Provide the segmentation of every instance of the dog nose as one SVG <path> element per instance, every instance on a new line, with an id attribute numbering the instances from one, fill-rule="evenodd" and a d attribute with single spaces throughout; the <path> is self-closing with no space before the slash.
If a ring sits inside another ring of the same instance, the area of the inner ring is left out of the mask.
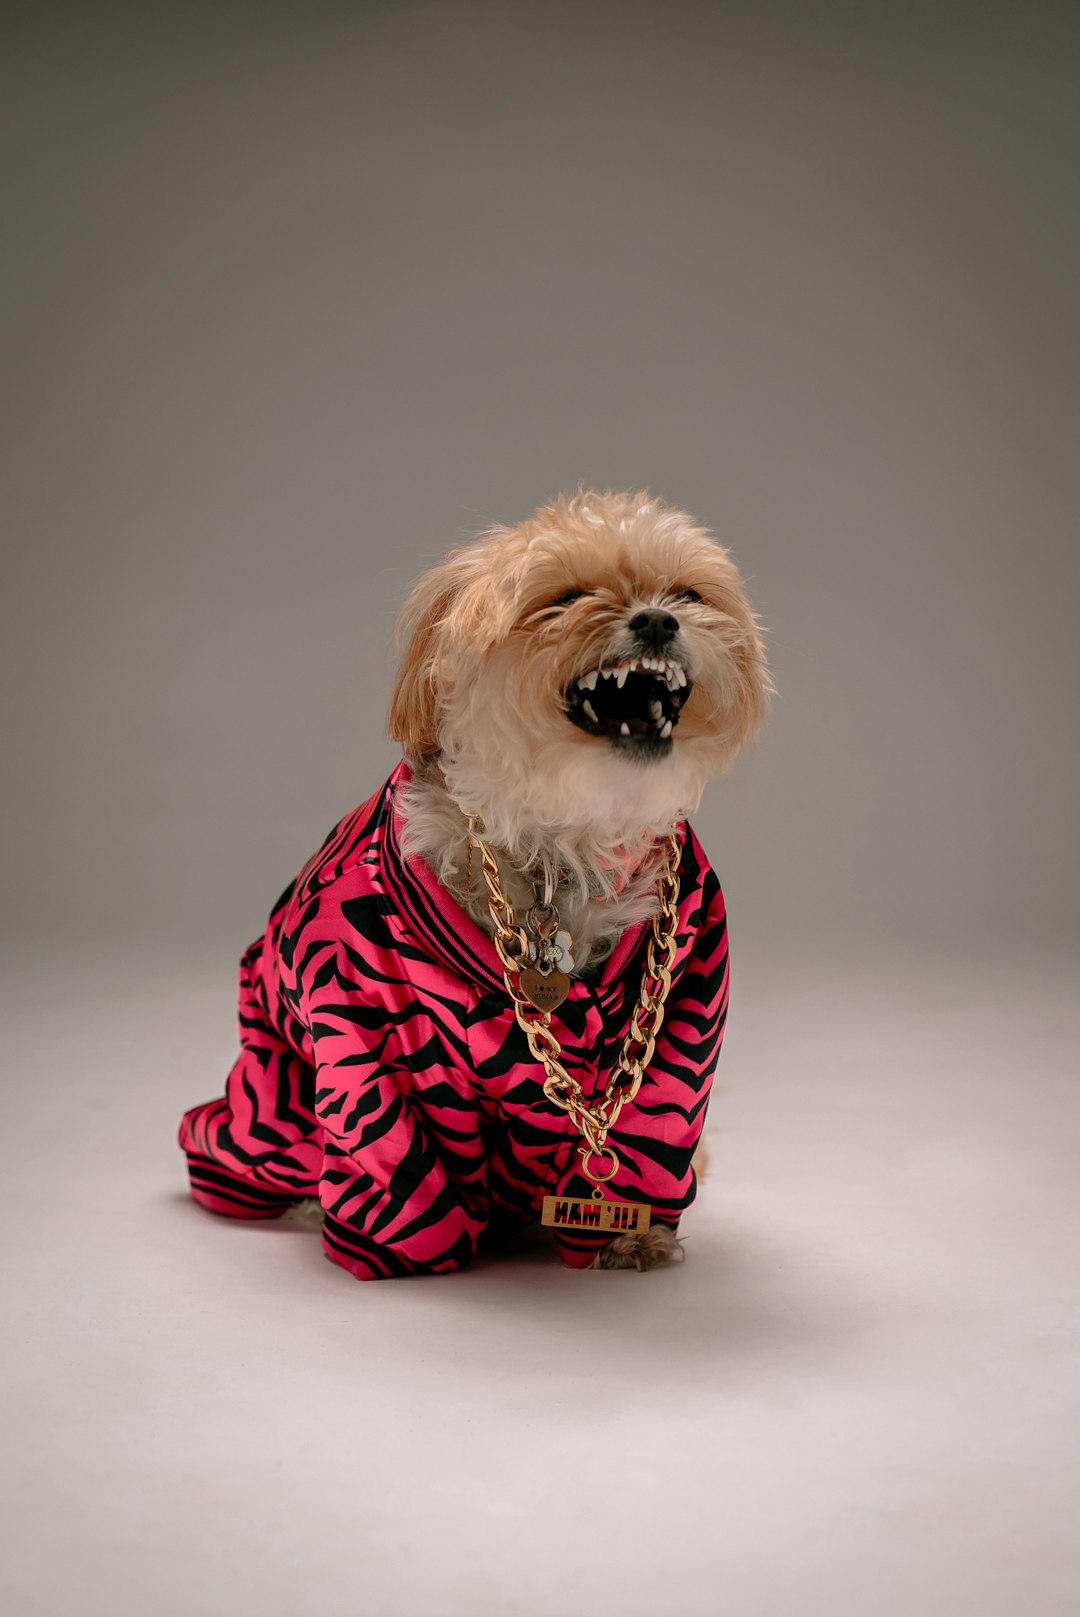
<path id="1" fill-rule="evenodd" d="M 671 612 L 658 608 L 640 610 L 628 622 L 629 629 L 635 633 L 641 642 L 658 650 L 673 639 L 679 629 L 679 621 Z"/>

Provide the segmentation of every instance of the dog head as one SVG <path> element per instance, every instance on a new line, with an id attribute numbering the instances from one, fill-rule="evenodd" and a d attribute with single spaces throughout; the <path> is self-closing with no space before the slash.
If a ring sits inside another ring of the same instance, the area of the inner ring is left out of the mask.
<path id="1" fill-rule="evenodd" d="M 581 493 L 554 502 L 514 529 L 498 528 L 456 551 L 420 580 L 405 605 L 398 632 L 406 644 L 390 709 L 389 729 L 415 767 L 437 759 L 454 800 L 482 815 L 488 834 L 508 848 L 545 832 L 586 834 L 601 827 L 612 846 L 662 828 L 696 807 L 708 778 L 723 772 L 762 723 L 771 687 L 758 628 L 730 553 L 688 516 L 641 494 Z"/>

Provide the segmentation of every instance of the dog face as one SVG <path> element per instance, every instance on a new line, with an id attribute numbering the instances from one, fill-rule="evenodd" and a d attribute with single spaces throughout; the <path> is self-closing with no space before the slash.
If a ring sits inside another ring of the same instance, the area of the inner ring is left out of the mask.
<path id="1" fill-rule="evenodd" d="M 731 555 L 689 517 L 640 494 L 582 494 L 555 502 L 515 529 L 497 529 L 455 552 L 421 579 L 406 604 L 400 626 L 407 643 L 392 702 L 388 728 L 414 764 L 436 756 L 456 801 L 482 814 L 489 834 L 512 847 L 527 824 L 537 830 L 609 826 L 613 842 L 662 826 L 695 808 L 708 778 L 724 771 L 763 720 L 770 687 L 759 631 Z"/>

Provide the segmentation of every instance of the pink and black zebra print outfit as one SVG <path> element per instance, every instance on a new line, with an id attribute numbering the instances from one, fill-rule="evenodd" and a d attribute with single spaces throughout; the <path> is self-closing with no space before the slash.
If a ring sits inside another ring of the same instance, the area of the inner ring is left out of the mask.
<path id="1" fill-rule="evenodd" d="M 193 1108 L 180 1124 L 194 1198 L 214 1212 L 245 1219 L 276 1217 L 301 1196 L 318 1195 L 325 1212 L 323 1244 L 329 1257 L 362 1279 L 458 1269 L 489 1243 L 535 1220 L 545 1194 L 587 1197 L 592 1188 L 579 1171 L 580 1134 L 542 1092 L 542 1074 L 515 1019 L 494 945 L 457 904 L 422 859 L 401 857 L 395 793 L 410 772 L 401 762 L 378 793 L 342 821 L 275 906 L 264 935 L 249 947 L 240 964 L 240 1054 L 227 1079 L 225 1097 Z M 701 1130 L 726 1014 L 728 987 L 726 921 L 722 891 L 691 829 L 683 825 L 677 956 L 664 1025 L 639 1095 L 622 1113 L 615 1133 L 622 1166 L 609 1194 L 651 1204 L 653 1221 L 675 1227 L 697 1189 L 690 1161 Z M 603 1091 L 639 992 L 647 923 L 626 931 L 595 980 L 574 979 L 570 997 L 552 1017 L 566 1063 L 590 1097 Z M 563 1263 L 583 1268 L 610 1236 L 559 1230 L 555 1238 Z"/>

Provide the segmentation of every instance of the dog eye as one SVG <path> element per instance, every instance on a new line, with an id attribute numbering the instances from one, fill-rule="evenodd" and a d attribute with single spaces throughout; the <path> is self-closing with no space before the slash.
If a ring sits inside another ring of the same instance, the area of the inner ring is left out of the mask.
<path id="1" fill-rule="evenodd" d="M 570 589 L 549 603 L 549 608 L 555 608 L 565 606 L 582 597 L 586 592 L 580 589 Z"/>
<path id="2" fill-rule="evenodd" d="M 694 588 L 688 588 L 679 591 L 675 598 L 679 600 L 690 602 L 699 603 L 703 602 L 703 598 Z"/>

